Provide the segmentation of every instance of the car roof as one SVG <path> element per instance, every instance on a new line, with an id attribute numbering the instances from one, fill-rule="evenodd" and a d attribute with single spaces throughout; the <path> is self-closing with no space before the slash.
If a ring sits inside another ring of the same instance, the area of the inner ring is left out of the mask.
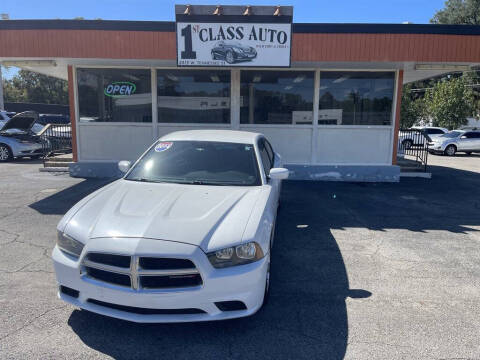
<path id="1" fill-rule="evenodd" d="M 159 139 L 163 141 L 207 141 L 226 142 L 233 143 L 254 144 L 263 135 L 259 133 L 233 130 L 190 130 L 186 131 L 178 131 L 167 134 Z"/>

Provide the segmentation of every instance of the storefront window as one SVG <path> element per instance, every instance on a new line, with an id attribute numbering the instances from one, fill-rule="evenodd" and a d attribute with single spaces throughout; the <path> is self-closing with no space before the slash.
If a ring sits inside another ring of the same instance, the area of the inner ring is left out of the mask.
<path id="1" fill-rule="evenodd" d="M 298 125 L 307 124 L 312 124 L 313 96 L 314 90 L 314 72 L 296 71 L 241 71 L 241 80 L 240 119 L 242 124 L 294 124 Z"/>
<path id="2" fill-rule="evenodd" d="M 158 108 L 158 121 L 161 123 L 230 123 L 230 71 L 202 70 L 157 70 Z"/>
<path id="3" fill-rule="evenodd" d="M 394 72 L 335 72 L 325 71 L 320 73 L 319 125 L 391 125 L 391 120 L 392 106 L 394 90 L 395 76 Z"/>
<path id="4" fill-rule="evenodd" d="M 78 93 L 80 122 L 152 122 L 151 105 L 152 101 L 151 90 L 151 74 L 150 70 L 140 69 L 78 69 L 77 73 Z"/>

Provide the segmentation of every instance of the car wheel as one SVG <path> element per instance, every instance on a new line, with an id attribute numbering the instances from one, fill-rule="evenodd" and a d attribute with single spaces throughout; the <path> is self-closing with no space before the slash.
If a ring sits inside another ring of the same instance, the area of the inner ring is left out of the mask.
<path id="1" fill-rule="evenodd" d="M 445 150 L 445 154 L 448 156 L 454 156 L 457 150 L 455 146 L 453 145 L 449 145 Z"/>
<path id="2" fill-rule="evenodd" d="M 13 159 L 13 155 L 12 152 L 8 146 L 4 144 L 0 144 L 0 162 L 5 162 L 9 161 Z"/>
<path id="3" fill-rule="evenodd" d="M 229 51 L 226 54 L 226 62 L 230 64 L 233 64 L 234 63 L 234 59 L 233 52 Z"/>
<path id="4" fill-rule="evenodd" d="M 413 145 L 413 141 L 409 139 L 402 141 L 402 145 L 404 149 L 410 149 Z"/>

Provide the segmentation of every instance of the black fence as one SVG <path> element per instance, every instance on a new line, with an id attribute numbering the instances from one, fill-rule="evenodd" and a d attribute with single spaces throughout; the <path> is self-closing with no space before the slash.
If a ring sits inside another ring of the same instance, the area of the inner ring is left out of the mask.
<path id="1" fill-rule="evenodd" d="M 43 148 L 43 156 L 45 160 L 52 156 L 62 154 L 67 154 L 72 152 L 72 144 L 71 125 L 47 124 L 42 130 L 39 134 L 42 140 Z"/>
<path id="2" fill-rule="evenodd" d="M 413 158 L 412 160 L 416 162 L 419 167 L 423 168 L 423 172 L 427 170 L 428 154 L 428 143 L 432 141 L 429 136 L 425 132 L 421 130 L 409 129 L 399 131 L 398 147 L 397 156 L 408 156 Z"/>

